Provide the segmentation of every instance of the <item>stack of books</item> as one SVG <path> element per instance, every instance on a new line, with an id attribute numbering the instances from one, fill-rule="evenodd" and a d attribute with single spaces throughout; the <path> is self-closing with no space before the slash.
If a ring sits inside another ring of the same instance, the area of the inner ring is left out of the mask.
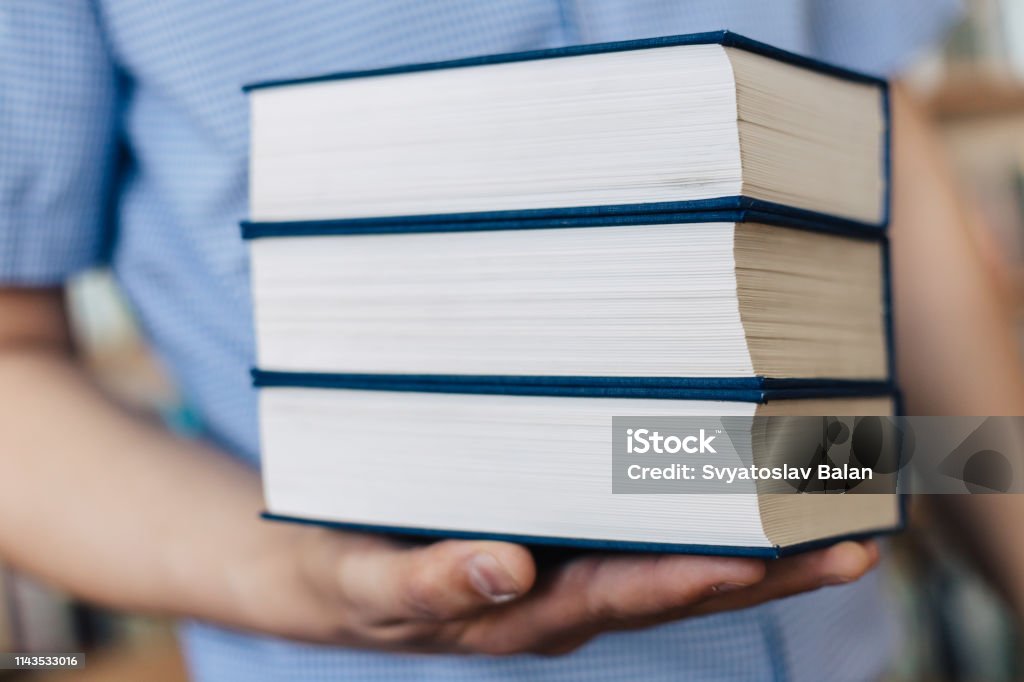
<path id="1" fill-rule="evenodd" d="M 880 80 L 806 59 L 724 31 L 486 57 L 251 85 L 250 219 L 241 226 L 250 246 L 257 352 L 262 461 L 268 516 L 362 529 L 603 547 L 774 555 L 841 536 L 884 531 L 900 524 L 899 501 L 892 495 L 848 495 L 825 506 L 820 495 L 794 495 L 781 507 L 749 495 L 612 495 L 611 430 L 612 416 L 889 415 L 893 409 L 885 226 L 888 219 L 888 90 Z"/>

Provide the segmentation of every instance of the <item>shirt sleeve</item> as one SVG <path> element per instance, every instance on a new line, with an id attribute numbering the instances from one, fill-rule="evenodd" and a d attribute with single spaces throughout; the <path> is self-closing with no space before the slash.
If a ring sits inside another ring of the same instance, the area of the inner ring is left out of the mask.
<path id="1" fill-rule="evenodd" d="M 3 0 L 0 4 L 0 283 L 23 285 L 57 284 L 77 271 L 96 263 L 103 256 L 109 187 L 116 148 L 116 76 L 92 0 Z"/>
<path id="2" fill-rule="evenodd" d="M 888 77 L 898 75 L 925 48 L 939 41 L 963 13 L 962 0 L 809 0 L 812 39 L 817 57 L 833 63 Z"/>

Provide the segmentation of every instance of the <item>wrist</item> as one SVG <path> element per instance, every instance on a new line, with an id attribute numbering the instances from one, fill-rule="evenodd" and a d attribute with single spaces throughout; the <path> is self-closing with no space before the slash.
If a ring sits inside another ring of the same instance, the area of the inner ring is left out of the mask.
<path id="1" fill-rule="evenodd" d="M 344 623 L 343 610 L 334 573 L 341 542 L 336 534 L 326 529 L 298 525 L 257 522 L 260 527 L 251 551 L 241 553 L 231 570 L 229 580 L 238 627 L 295 639 L 325 642 L 336 641 Z"/>

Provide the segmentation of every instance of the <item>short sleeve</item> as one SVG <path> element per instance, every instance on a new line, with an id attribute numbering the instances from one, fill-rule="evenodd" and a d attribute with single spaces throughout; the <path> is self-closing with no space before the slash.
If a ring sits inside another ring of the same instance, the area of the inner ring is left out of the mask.
<path id="1" fill-rule="evenodd" d="M 39 285 L 59 283 L 77 271 L 97 263 L 104 251 L 106 210 L 115 151 L 117 94 L 115 72 L 99 27 L 96 9 L 91 0 L 3 0 L 0 4 L 0 284 Z"/>
<path id="2" fill-rule="evenodd" d="M 810 0 L 812 41 L 817 58 L 883 76 L 896 76 L 926 47 L 941 39 L 963 12 L 962 0 Z"/>

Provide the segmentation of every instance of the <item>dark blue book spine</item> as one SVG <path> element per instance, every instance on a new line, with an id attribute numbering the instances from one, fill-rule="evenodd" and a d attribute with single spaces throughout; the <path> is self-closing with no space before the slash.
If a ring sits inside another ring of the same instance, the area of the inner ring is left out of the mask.
<path id="1" fill-rule="evenodd" d="M 876 530 L 827 538 L 788 546 L 748 546 L 605 540 L 582 538 L 526 535 L 525 534 L 476 532 L 451 529 L 439 529 L 354 523 L 323 520 L 264 512 L 261 516 L 266 520 L 322 526 L 346 531 L 432 539 L 493 540 L 540 547 L 551 546 L 589 551 L 645 553 L 671 553 L 745 557 L 775 559 L 832 545 L 845 540 L 860 540 L 899 532 L 903 526 L 881 528 Z"/>
<path id="2" fill-rule="evenodd" d="M 259 388 L 283 387 L 490 395 L 520 395 L 566 397 L 698 400 L 763 403 L 769 400 L 885 396 L 893 394 L 893 386 L 888 382 L 858 381 L 823 379 L 777 379 L 761 377 L 710 377 L 688 378 L 650 377 L 536 377 L 514 376 L 360 374 L 352 373 L 284 372 L 254 369 L 252 375 L 254 385 Z"/>
<path id="3" fill-rule="evenodd" d="M 754 222 L 855 238 L 875 240 L 884 238 L 884 231 L 877 226 L 815 212 L 735 196 L 715 199 L 645 204 L 591 206 L 505 211 L 361 218 L 288 221 L 244 221 L 240 223 L 242 237 L 247 240 L 282 237 L 338 236 L 552 229 L 722 222 Z"/>
<path id="4" fill-rule="evenodd" d="M 563 537 L 537 536 L 509 533 L 491 533 L 443 529 L 391 526 L 330 521 L 276 514 L 265 512 L 261 516 L 267 520 L 324 526 L 348 531 L 434 539 L 495 540 L 535 546 L 552 546 L 597 551 L 700 554 L 765 558 L 776 558 L 782 554 L 779 547 L 765 547 L 622 541 Z"/>

